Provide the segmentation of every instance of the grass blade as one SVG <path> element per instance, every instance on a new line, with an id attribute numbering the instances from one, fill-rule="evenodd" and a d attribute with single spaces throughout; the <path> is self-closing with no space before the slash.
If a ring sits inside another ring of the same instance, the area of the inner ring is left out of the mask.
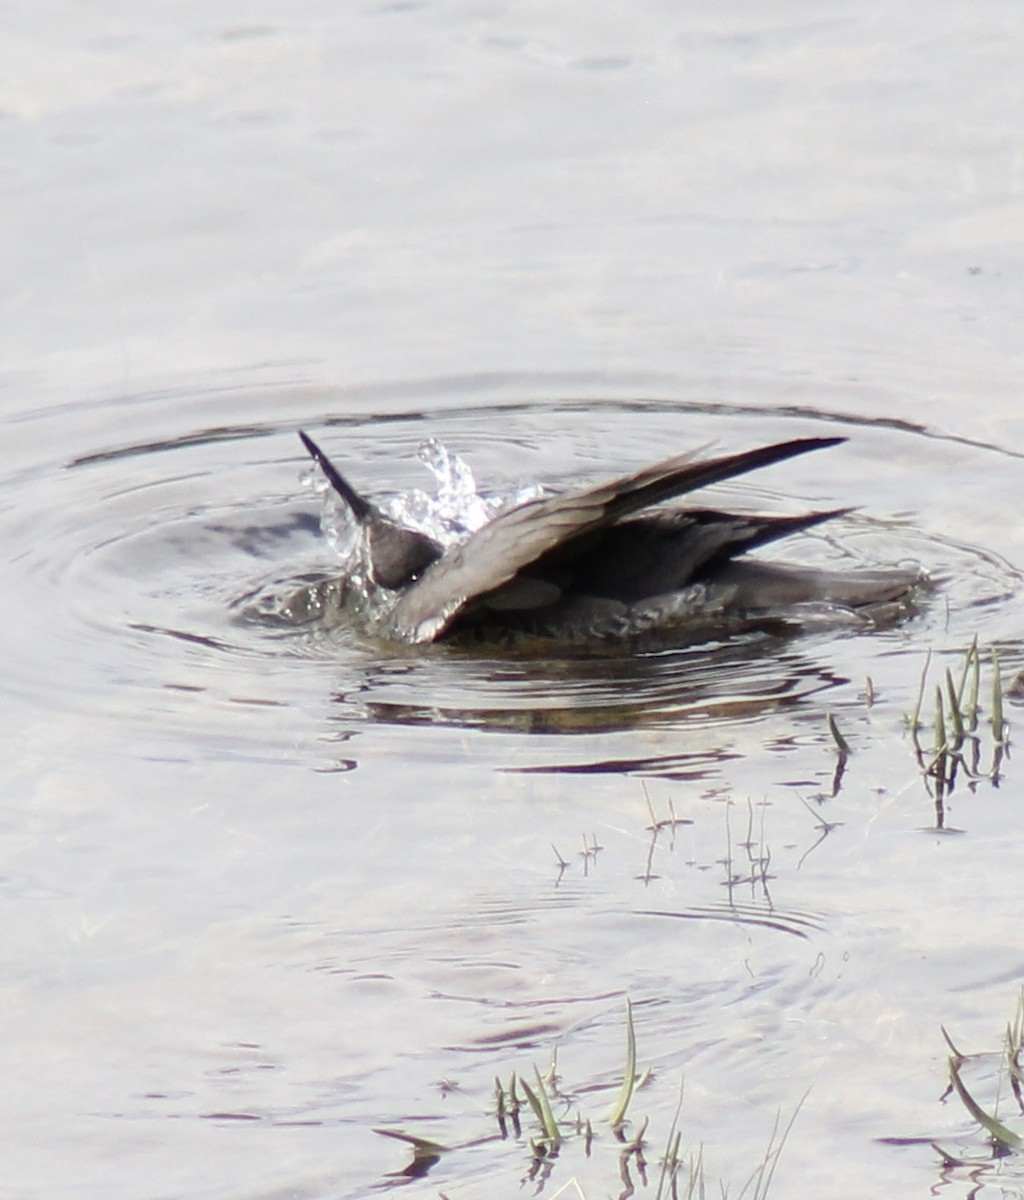
<path id="1" fill-rule="evenodd" d="M 909 718 L 910 730 L 916 732 L 920 727 L 920 719 L 929 669 L 932 655 L 930 648 L 926 655 L 925 662 L 920 679 L 918 692 L 914 708 Z"/>
<path id="2" fill-rule="evenodd" d="M 958 1064 L 951 1058 L 949 1064 L 951 1082 L 959 1097 L 970 1114 L 990 1135 L 995 1141 L 1010 1150 L 1016 1151 L 1024 1148 L 1024 1140 L 1003 1124 L 993 1115 L 986 1112 L 974 1099 L 968 1091 L 960 1076 Z"/>
<path id="3" fill-rule="evenodd" d="M 936 686 L 935 691 L 935 749 L 937 754 L 941 755 L 948 749 L 944 710 L 943 696 L 941 687 Z"/>
<path id="4" fill-rule="evenodd" d="M 993 739 L 998 744 L 1004 744 L 1004 725 L 1003 696 L 998 652 L 993 646 L 992 653 L 993 685 L 992 694 L 992 708 L 991 719 Z"/>
<path id="5" fill-rule="evenodd" d="M 536 1092 L 521 1078 L 519 1082 L 536 1117 L 542 1129 L 544 1136 L 554 1150 L 561 1144 L 561 1135 L 550 1105 L 544 1083 L 539 1071 L 535 1066 L 537 1088 Z"/>
<path id="6" fill-rule="evenodd" d="M 619 1095 L 609 1117 L 609 1121 L 613 1128 L 619 1128 L 623 1123 L 634 1089 L 636 1074 L 636 1041 L 631 1002 L 627 996 L 626 1002 L 627 1030 L 627 1048 L 625 1069 Z"/>
<path id="7" fill-rule="evenodd" d="M 964 723 L 956 687 L 953 680 L 951 671 L 947 668 L 945 675 L 948 702 L 953 735 L 953 743 L 952 748 L 955 752 L 960 748 L 964 740 Z"/>
<path id="8" fill-rule="evenodd" d="M 828 713 L 826 719 L 829 732 L 833 740 L 839 754 L 844 758 L 849 756 L 851 752 L 851 748 L 845 738 L 840 731 L 832 713 Z"/>

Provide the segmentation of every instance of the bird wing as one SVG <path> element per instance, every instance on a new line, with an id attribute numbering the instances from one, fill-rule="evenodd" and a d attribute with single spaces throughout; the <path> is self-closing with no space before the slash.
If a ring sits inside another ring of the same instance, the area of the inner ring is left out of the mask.
<path id="1" fill-rule="evenodd" d="M 349 506 L 358 521 L 363 522 L 375 512 L 374 508 L 348 483 L 317 444 L 304 431 L 299 431 L 298 435 L 305 449 L 316 462 L 331 485 Z"/>
<path id="2" fill-rule="evenodd" d="M 629 518 L 604 531 L 596 545 L 586 547 L 562 568 L 564 577 L 571 580 L 571 591 L 585 595 L 613 598 L 630 603 L 678 590 L 702 579 L 728 561 L 752 549 L 849 513 L 850 509 L 838 509 L 793 516 L 770 517 L 741 515 L 711 510 L 661 511 Z"/>
<path id="3" fill-rule="evenodd" d="M 470 602 L 500 587 L 556 547 L 560 549 L 643 508 L 722 480 L 805 453 L 842 442 L 843 437 L 799 439 L 694 463 L 693 453 L 676 456 L 656 465 L 577 494 L 559 495 L 529 501 L 505 512 L 432 565 L 402 593 L 389 615 L 388 624 L 392 634 L 414 644 L 436 640 Z"/>
<path id="4" fill-rule="evenodd" d="M 676 457 L 594 489 L 593 495 L 605 495 L 607 502 L 609 523 L 647 507 L 706 486 L 806 453 L 845 442 L 845 437 L 797 439 L 694 463 L 692 453 Z"/>

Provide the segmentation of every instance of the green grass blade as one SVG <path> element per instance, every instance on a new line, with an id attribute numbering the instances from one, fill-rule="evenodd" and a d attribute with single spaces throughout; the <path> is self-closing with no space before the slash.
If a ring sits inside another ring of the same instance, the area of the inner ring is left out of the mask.
<path id="1" fill-rule="evenodd" d="M 426 1139 L 407 1134 L 401 1131 L 382 1128 L 374 1128 L 373 1132 L 379 1135 L 401 1141 L 410 1146 L 416 1158 L 437 1156 L 448 1151 L 449 1147 Z"/>
<path id="2" fill-rule="evenodd" d="M 1024 1140 L 1003 1124 L 993 1115 L 986 1112 L 973 1098 L 962 1081 L 956 1061 L 950 1058 L 949 1065 L 951 1082 L 959 1097 L 970 1114 L 990 1135 L 997 1142 L 1010 1150 L 1016 1151 L 1024 1148 Z"/>
<path id="3" fill-rule="evenodd" d="M 927 679 L 932 653 L 930 648 L 926 655 L 924 667 L 921 674 L 917 696 L 914 708 L 909 718 L 909 725 L 911 730 L 916 732 L 920 727 L 920 719 Z"/>
<path id="4" fill-rule="evenodd" d="M 965 695 L 977 652 L 977 635 L 975 635 L 965 653 L 959 681 L 956 692 L 958 705 L 963 712 Z"/>
<path id="5" fill-rule="evenodd" d="M 951 671 L 947 668 L 945 675 L 947 694 L 953 737 L 953 749 L 959 749 L 964 739 L 964 723 L 956 687 L 953 680 Z"/>
<path id="6" fill-rule="evenodd" d="M 991 719 L 993 739 L 998 744 L 1002 744 L 1004 740 L 1004 722 L 1003 699 L 1000 665 L 998 652 L 994 646 L 992 652 L 993 685 L 992 692 L 992 708 Z"/>
<path id="7" fill-rule="evenodd" d="M 976 635 L 969 651 L 971 666 L 967 699 L 965 707 L 966 723 L 969 730 L 973 732 L 977 728 L 981 669 L 977 637 Z"/>
<path id="8" fill-rule="evenodd" d="M 935 749 L 937 754 L 943 753 L 947 748 L 947 740 L 942 689 L 936 685 L 935 692 Z"/>
<path id="9" fill-rule="evenodd" d="M 963 1061 L 966 1056 L 963 1054 L 953 1042 L 950 1035 L 945 1026 L 940 1025 L 940 1030 L 943 1037 L 952 1054 L 958 1062 Z"/>
<path id="10" fill-rule="evenodd" d="M 553 1115 L 540 1071 L 535 1068 L 537 1087 L 536 1093 L 523 1079 L 518 1080 L 521 1086 L 546 1138 L 553 1148 L 557 1147 L 561 1141 L 561 1135 L 556 1121 Z"/>
<path id="11" fill-rule="evenodd" d="M 655 1200 L 663 1200 L 668 1185 L 675 1180 L 680 1164 L 679 1153 L 681 1142 L 681 1132 L 678 1127 L 684 1096 L 684 1078 L 681 1078 L 678 1099 L 670 1128 L 665 1154 L 661 1163 L 661 1167 Z"/>
<path id="12" fill-rule="evenodd" d="M 832 713 L 828 713 L 826 719 L 829 732 L 833 740 L 839 754 L 844 757 L 848 757 L 851 752 L 851 748 L 845 738 L 840 731 Z"/>
<path id="13" fill-rule="evenodd" d="M 627 996 L 626 1003 L 627 1031 L 627 1046 L 626 1061 L 622 1083 L 616 1103 L 608 1117 L 613 1129 L 622 1125 L 633 1094 L 636 1076 L 636 1041 L 631 1002 Z"/>

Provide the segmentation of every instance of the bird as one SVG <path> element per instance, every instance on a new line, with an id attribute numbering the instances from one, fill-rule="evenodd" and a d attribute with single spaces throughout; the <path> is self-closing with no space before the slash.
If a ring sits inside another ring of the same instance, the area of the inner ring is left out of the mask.
<path id="1" fill-rule="evenodd" d="M 697 489 L 847 441 L 843 436 L 803 437 L 705 459 L 690 451 L 596 486 L 537 497 L 507 508 L 460 543 L 448 547 L 392 518 L 355 490 L 306 432 L 298 436 L 351 513 L 363 537 L 364 568 L 381 595 L 379 630 L 385 637 L 414 645 L 466 636 L 530 636 L 574 643 L 630 638 L 654 631 L 704 632 L 747 627 L 768 620 L 785 620 L 803 606 L 830 606 L 868 618 L 889 606 L 906 605 L 928 578 L 919 568 L 898 567 L 841 571 L 747 559 L 746 552 L 851 513 L 851 508 L 833 508 L 792 516 L 756 516 L 704 508 L 659 507 Z"/>

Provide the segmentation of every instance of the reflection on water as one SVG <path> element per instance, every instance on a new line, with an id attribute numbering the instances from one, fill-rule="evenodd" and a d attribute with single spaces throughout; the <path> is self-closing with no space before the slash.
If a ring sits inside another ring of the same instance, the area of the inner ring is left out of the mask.
<path id="1" fill-rule="evenodd" d="M 611 1104 L 621 1066 L 621 995 L 633 996 L 641 1048 L 672 1087 L 640 1093 L 636 1112 L 666 1126 L 680 1071 L 726 1098 L 691 1116 L 695 1137 L 717 1138 L 742 1051 L 759 1111 L 794 1102 L 782 1078 L 816 1086 L 815 1136 L 851 1118 L 849 1094 L 875 1096 L 870 1136 L 906 1121 L 878 1064 L 889 1053 L 905 1073 L 934 1051 L 920 998 L 987 971 L 994 951 L 969 918 L 982 857 L 986 882 L 1013 879 L 1007 756 L 995 778 L 966 754 L 944 778 L 942 822 L 905 729 L 929 646 L 955 665 L 983 621 L 1002 631 L 1019 623 L 1019 574 L 983 536 L 964 537 L 959 503 L 929 471 L 935 441 L 889 426 L 859 428 L 839 464 L 802 463 L 773 494 L 758 480 L 719 489 L 728 502 L 782 510 L 864 501 L 829 534 L 803 537 L 785 555 L 820 564 L 918 562 L 942 582 L 920 611 L 886 628 L 759 629 L 701 644 L 640 643 L 579 650 L 540 644 L 403 647 L 377 641 L 343 619 L 286 620 L 280 600 L 332 577 L 337 564 L 319 532 L 319 500 L 298 482 L 304 464 L 293 426 L 322 424 L 336 397 L 265 398 L 266 422 L 220 419 L 171 437 L 164 428 L 54 450 L 49 463 L 22 463 L 0 519 L 12 559 L 4 627 L 13 844 L 7 895 L 30 930 L 12 950 L 14 1037 L 81 1065 L 59 1095 L 84 1139 L 171 1127 L 182 1152 L 202 1137 L 193 1129 L 331 1132 L 316 1161 L 345 1192 L 393 1177 L 397 1147 L 367 1142 L 368 1130 L 389 1127 L 463 1148 L 429 1165 L 430 1188 L 518 1167 L 522 1146 L 494 1141 L 492 1082 L 562 1044 L 586 1111 Z M 416 483 L 404 454 L 434 428 L 509 493 L 539 477 L 587 481 L 665 449 L 716 439 L 727 448 L 817 430 L 815 418 L 593 399 L 508 407 L 485 437 L 475 402 L 427 420 L 400 408 L 345 417 L 346 456 L 395 494 Z M 891 501 L 878 487 L 873 464 L 881 457 L 900 467 Z M 831 1093 L 837 1054 L 856 1078 L 852 1094 Z M 1019 639 L 1001 638 L 1005 675 L 1024 663 Z M 955 862 L 935 826 L 968 831 Z M 26 1066 L 16 1077 L 31 1111 L 40 1086 Z M 974 469 L 997 477 L 1004 461 L 979 448 Z M 735 1135 L 753 1163 L 764 1148 L 754 1129 Z M 189 1172 L 168 1162 L 160 1175 L 194 1192 Z M 851 749 L 840 757 L 825 720 L 831 712 Z M 97 1042 L 119 1046 L 116 1065 L 95 1060 Z M 929 493 L 909 505 L 904 472 Z M 95 1091 L 115 1096 L 98 1117 Z"/>
<path id="2" fill-rule="evenodd" d="M 670 727 L 682 720 L 695 720 L 706 728 L 718 723 L 752 719 L 848 681 L 830 677 L 828 669 L 786 648 L 786 640 L 757 637 L 648 654 L 617 649 L 613 654 L 474 660 L 468 655 L 436 655 L 429 664 L 383 664 L 367 673 L 356 690 L 334 695 L 341 721 L 356 715 L 373 721 L 403 724 L 450 724 L 485 730 L 560 734 Z"/>

